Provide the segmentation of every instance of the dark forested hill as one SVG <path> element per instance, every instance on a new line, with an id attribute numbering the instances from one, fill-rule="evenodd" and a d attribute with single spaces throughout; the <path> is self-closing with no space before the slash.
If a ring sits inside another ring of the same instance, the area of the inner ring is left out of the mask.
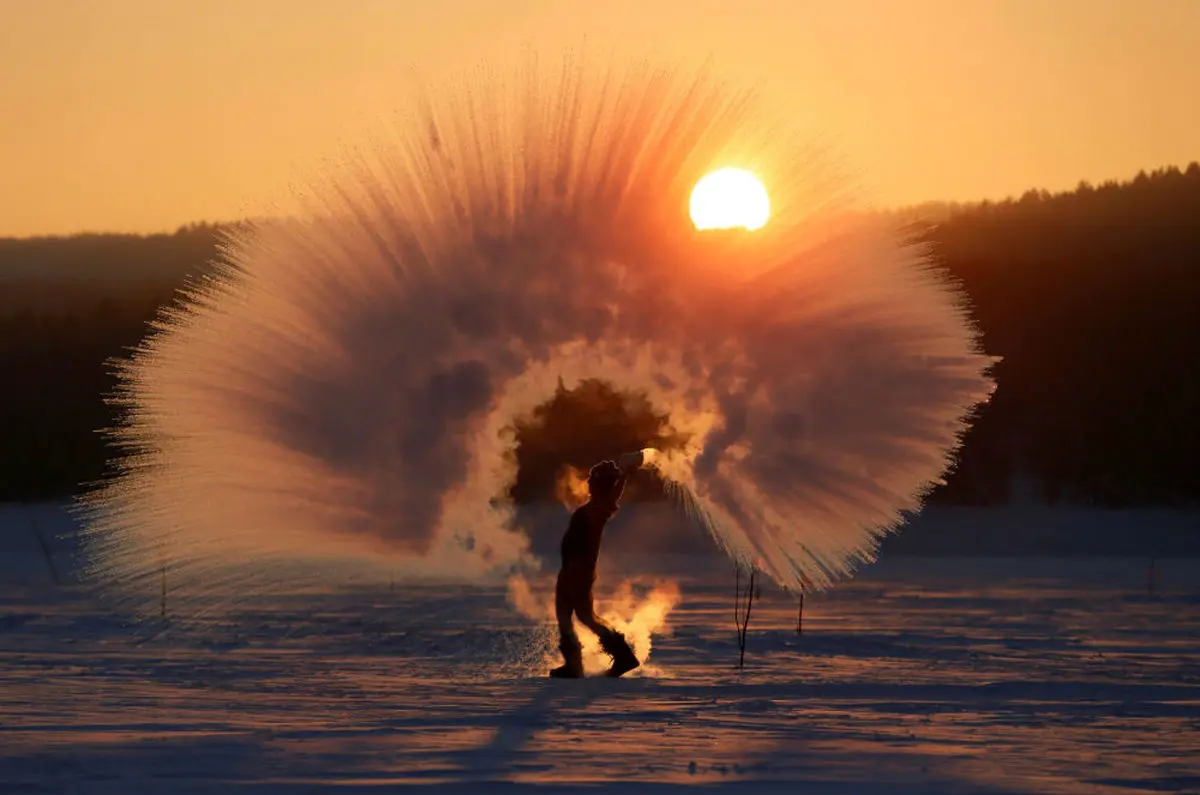
<path id="1" fill-rule="evenodd" d="M 942 207 L 936 225 L 915 226 L 915 231 L 968 292 L 989 352 L 1005 358 L 995 371 L 1001 387 L 968 436 L 960 467 L 934 499 L 948 504 L 1005 501 L 1010 472 L 1018 465 L 1044 485 L 1047 496 L 1116 506 L 1196 502 L 1200 494 L 1200 165 L 1194 163 L 1186 170 L 1166 169 L 1131 180 L 1054 195 L 1033 191 L 1014 201 Z M 0 241 L 0 502 L 65 496 L 102 473 L 108 453 L 96 431 L 114 420 L 102 397 L 113 385 L 104 362 L 137 343 L 158 306 L 170 301 L 187 274 L 201 273 L 216 252 L 218 227 L 198 224 L 169 235 L 101 235 Z M 552 487 L 553 466 L 540 458 L 565 456 L 561 442 L 527 428 L 522 434 L 523 497 Z M 554 417 L 592 410 L 597 401 L 557 394 Z M 627 426 L 661 431 L 661 421 L 641 416 Z M 607 411 L 621 412 L 620 401 L 604 400 Z M 633 412 L 650 410 L 633 400 Z"/>
<path id="2" fill-rule="evenodd" d="M 1111 505 L 1176 503 L 1200 498 L 1200 203 L 1200 164 L 1184 170 L 1168 169 L 1121 184 L 1081 185 L 1073 192 L 1059 195 L 1031 192 L 1016 201 L 977 206 L 953 216 L 926 233 L 941 261 L 960 279 L 970 297 L 989 353 L 1005 357 L 995 372 L 1000 385 L 994 400 L 970 435 L 959 475 L 942 497 L 964 499 L 994 498 L 1003 473 L 1018 460 L 1045 484 L 1050 494 Z"/>

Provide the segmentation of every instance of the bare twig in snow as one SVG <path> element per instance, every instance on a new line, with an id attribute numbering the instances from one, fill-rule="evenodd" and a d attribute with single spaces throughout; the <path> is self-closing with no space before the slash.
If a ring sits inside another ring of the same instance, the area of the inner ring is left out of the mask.
<path id="1" fill-rule="evenodd" d="M 49 569 L 55 585 L 61 585 L 61 579 L 54 562 L 52 554 L 46 541 L 41 531 L 36 512 L 31 507 L 27 507 L 30 519 L 30 527 L 32 532 L 35 537 Z"/>
<path id="2" fill-rule="evenodd" d="M 750 573 L 749 587 L 745 593 L 745 600 L 743 604 L 743 596 L 740 584 L 740 566 L 735 566 L 735 623 L 738 631 L 739 653 L 739 669 L 744 668 L 744 661 L 748 627 L 753 603 L 756 596 L 756 569 L 751 566 Z"/>

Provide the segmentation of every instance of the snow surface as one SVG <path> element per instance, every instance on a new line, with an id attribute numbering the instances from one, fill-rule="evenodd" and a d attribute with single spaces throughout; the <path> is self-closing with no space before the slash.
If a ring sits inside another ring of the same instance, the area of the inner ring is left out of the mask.
<path id="1" fill-rule="evenodd" d="M 351 587 L 252 600 L 238 615 L 198 633 L 182 633 L 168 620 L 134 625 L 73 579 L 66 516 L 52 507 L 0 509 L 0 792 L 374 792 L 400 783 L 439 792 L 673 792 L 701 785 L 719 792 L 818 793 L 1081 793 L 1200 792 L 1200 560 L 1158 560 L 1155 595 L 1148 594 L 1146 559 L 1052 559 L 886 558 L 853 580 L 806 601 L 803 636 L 796 633 L 796 605 L 767 588 L 752 613 L 745 671 L 736 670 L 732 569 L 709 560 L 677 580 L 683 599 L 668 616 L 670 635 L 657 634 L 646 670 L 621 680 L 553 681 L 544 677 L 552 638 L 506 603 L 504 589 Z M 55 584 L 35 529 L 54 546 Z M 610 572 L 597 589 L 602 602 L 616 581 Z"/>

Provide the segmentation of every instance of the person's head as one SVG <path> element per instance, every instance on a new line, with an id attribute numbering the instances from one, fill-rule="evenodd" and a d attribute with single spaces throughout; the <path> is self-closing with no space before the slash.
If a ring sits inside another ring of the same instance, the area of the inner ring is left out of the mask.
<path id="1" fill-rule="evenodd" d="M 620 470 L 612 460 L 605 460 L 592 467 L 588 476 L 588 488 L 591 498 L 602 501 L 616 501 L 620 497 L 623 490 L 623 484 Z"/>

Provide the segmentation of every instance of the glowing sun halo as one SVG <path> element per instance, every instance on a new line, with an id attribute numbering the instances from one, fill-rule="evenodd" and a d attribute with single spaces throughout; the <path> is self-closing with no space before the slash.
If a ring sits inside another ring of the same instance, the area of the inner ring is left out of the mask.
<path id="1" fill-rule="evenodd" d="M 698 230 L 741 228 L 752 230 L 758 229 L 765 225 L 770 215 L 770 201 L 764 185 L 750 172 L 735 168 L 723 168 L 706 175 L 697 182 L 690 196 L 690 217 Z"/>

